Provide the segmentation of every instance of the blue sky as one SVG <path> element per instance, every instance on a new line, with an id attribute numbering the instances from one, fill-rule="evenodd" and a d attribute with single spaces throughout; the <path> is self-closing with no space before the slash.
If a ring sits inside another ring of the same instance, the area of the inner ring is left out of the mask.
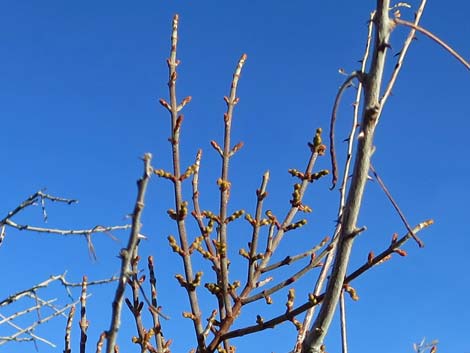
<path id="1" fill-rule="evenodd" d="M 0 181 L 3 215 L 28 196 L 43 187 L 53 195 L 80 199 L 78 206 L 48 205 L 49 227 L 90 228 L 98 224 L 124 224 L 135 200 L 135 180 L 142 174 L 139 156 L 152 151 L 155 168 L 170 168 L 169 118 L 157 99 L 167 96 L 167 65 L 172 15 L 180 13 L 179 70 L 178 97 L 193 96 L 192 102 L 185 108 L 182 140 L 183 164 L 191 164 L 198 148 L 203 148 L 201 187 L 203 208 L 217 208 L 216 180 L 219 176 L 219 160 L 208 143 L 213 139 L 222 142 L 223 112 L 233 70 L 242 52 L 249 54 L 239 86 L 240 101 L 234 117 L 233 142 L 244 141 L 245 147 L 232 159 L 232 210 L 244 208 L 253 213 L 256 190 L 266 169 L 271 171 L 267 207 L 281 215 L 287 210 L 293 181 L 286 169 L 303 169 L 309 153 L 306 145 L 317 127 L 328 128 L 333 99 L 344 78 L 337 69 L 356 70 L 365 45 L 366 22 L 375 2 L 320 2 L 246 1 L 226 2 L 140 1 L 137 5 L 119 1 L 42 2 L 5 0 L 0 3 L 0 112 L 3 130 L 0 146 L 4 160 Z M 378 267 L 353 283 L 361 298 L 359 302 L 348 301 L 350 352 L 412 352 L 412 344 L 424 337 L 440 340 L 440 350 L 458 353 L 470 352 L 467 336 L 470 308 L 465 304 L 470 285 L 468 276 L 470 237 L 466 224 L 469 193 L 466 183 L 469 176 L 469 72 L 436 44 L 421 35 L 414 43 L 377 129 L 374 165 L 412 224 L 434 217 L 436 224 L 420 235 L 427 245 L 423 250 L 411 242 L 404 247 L 410 254 Z M 126 242 L 127 232 L 117 233 L 120 243 L 99 234 L 93 238 L 99 260 L 91 261 L 84 239 L 10 231 L 0 249 L 1 298 L 67 269 L 70 280 L 79 281 L 83 273 L 96 280 L 119 272 L 117 254 Z M 179 260 L 169 249 L 165 238 L 176 231 L 165 212 L 173 202 L 169 183 L 153 177 L 147 199 L 142 231 L 150 238 L 141 247 L 142 256 L 155 255 L 161 304 L 172 320 L 163 323 L 166 336 L 173 339 L 173 352 L 190 351 L 193 335 L 189 322 L 180 318 L 180 312 L 187 309 L 187 299 L 172 277 L 179 269 Z M 406 231 L 376 183 L 369 183 L 359 224 L 369 227 L 359 238 L 350 265 L 351 270 L 364 262 L 370 249 L 377 253 L 389 244 L 391 233 Z M 329 192 L 326 178 L 310 188 L 305 201 L 314 209 L 308 225 L 288 240 L 279 257 L 309 247 L 333 231 L 338 191 Z M 466 58 L 470 58 L 468 13 L 470 9 L 466 1 L 429 1 L 421 24 L 446 40 Z M 295 335 L 292 325 L 286 324 L 277 331 L 235 340 L 239 352 L 264 351 L 286 352 L 291 349 Z M 89 304 L 90 335 L 89 348 L 92 352 L 99 333 L 108 327 L 114 286 L 93 289 Z M 61 352 L 65 320 L 57 320 L 38 329 L 38 333 L 60 345 L 55 351 L 41 344 L 39 352 Z M 345 96 L 337 127 L 338 142 L 346 136 L 349 126 L 353 90 Z M 277 299 L 278 309 L 254 308 L 242 317 L 242 322 L 251 323 L 258 312 L 266 310 L 266 317 L 284 310 L 284 293 Z M 232 235 L 234 252 L 248 241 L 248 229 L 241 221 Z M 40 208 L 28 209 L 16 221 L 43 226 Z M 132 321 L 123 326 L 120 342 L 124 350 L 131 351 L 129 336 L 135 334 Z M 338 325 L 333 325 L 327 345 L 329 353 L 338 351 Z M 5 352 L 34 351 L 33 344 L 1 346 Z M 392 39 L 392 54 L 399 51 L 405 31 L 397 30 Z M 313 273 L 299 284 L 298 293 L 308 293 L 315 277 Z M 66 301 L 65 292 L 56 286 L 46 295 Z M 329 168 L 328 157 L 322 158 L 317 169 Z M 413 11 L 403 10 L 402 18 L 413 19 Z M 207 317 L 211 307 L 204 301 Z M 0 337 L 6 329 L 0 325 Z"/>

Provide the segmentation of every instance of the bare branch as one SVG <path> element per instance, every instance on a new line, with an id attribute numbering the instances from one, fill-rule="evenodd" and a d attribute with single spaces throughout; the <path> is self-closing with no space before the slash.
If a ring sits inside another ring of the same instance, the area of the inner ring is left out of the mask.
<path id="1" fill-rule="evenodd" d="M 151 163 L 152 155 L 148 153 L 143 156 L 144 166 L 144 171 L 143 176 L 137 181 L 138 189 L 137 198 L 133 214 L 132 215 L 132 228 L 127 247 L 121 250 L 120 254 L 121 260 L 121 269 L 118 284 L 112 306 L 112 318 L 110 328 L 107 334 L 107 353 L 111 353 L 115 350 L 117 334 L 120 326 L 121 311 L 125 288 L 127 282 L 131 274 L 131 268 L 130 268 L 132 257 L 138 244 L 141 227 L 141 217 L 144 207 L 145 194 L 152 171 Z"/>
<path id="2" fill-rule="evenodd" d="M 11 295 L 4 299 L 0 301 L 0 307 L 8 305 L 20 299 L 25 296 L 33 294 L 39 289 L 47 287 L 50 284 L 58 280 L 65 288 L 72 287 L 79 287 L 83 285 L 80 283 L 75 283 L 67 281 L 65 272 L 64 274 L 58 275 L 50 276 L 50 278 L 27 289 L 23 290 Z M 117 280 L 119 277 L 112 277 L 107 279 L 92 281 L 87 284 L 89 285 L 97 285 L 109 283 Z"/>
<path id="3" fill-rule="evenodd" d="M 407 230 L 412 236 L 413 238 L 421 248 L 424 247 L 424 244 L 413 232 L 403 213 L 394 199 L 382 180 L 376 171 L 372 164 L 371 163 L 370 167 L 373 174 L 379 184 L 389 200 L 390 201 L 397 212 L 400 218 L 404 224 Z"/>
<path id="4" fill-rule="evenodd" d="M 431 219 L 420 223 L 409 231 L 403 237 L 392 242 L 390 246 L 385 250 L 378 255 L 369 260 L 363 265 L 354 271 L 349 275 L 345 277 L 344 283 L 349 283 L 377 264 L 381 263 L 387 259 L 398 249 L 407 241 L 412 238 L 412 234 L 416 234 L 434 223 L 435 222 Z"/>
<path id="5" fill-rule="evenodd" d="M 249 254 L 249 258 L 247 279 L 246 286 L 253 287 L 253 282 L 255 278 L 256 266 L 258 262 L 256 258 L 258 247 L 259 234 L 261 227 L 262 223 L 263 207 L 263 203 L 267 195 L 267 186 L 269 179 L 269 171 L 266 171 L 263 176 L 260 188 L 256 191 L 257 197 L 257 201 L 255 213 L 255 218 L 252 223 L 253 229 L 250 245 Z"/>
<path id="6" fill-rule="evenodd" d="M 82 287 L 80 299 L 80 319 L 79 326 L 81 331 L 80 338 L 80 353 L 86 353 L 87 331 L 89 324 L 86 315 L 86 305 L 88 280 L 86 276 L 83 276 L 82 283 Z"/>
<path id="7" fill-rule="evenodd" d="M 73 319 L 75 312 L 75 306 L 72 306 L 69 313 L 67 322 L 66 326 L 65 337 L 65 344 L 64 353 L 70 353 L 72 352 L 71 347 L 71 332 Z"/>
<path id="8" fill-rule="evenodd" d="M 325 301 L 328 294 L 326 292 L 320 295 L 311 295 L 307 302 L 287 312 L 273 318 L 267 321 L 260 322 L 255 325 L 246 327 L 228 332 L 221 337 L 224 339 L 238 337 L 254 333 L 268 329 L 273 328 L 279 324 L 292 320 L 296 316 L 301 314 L 311 308 Z M 344 277 L 344 281 L 341 282 L 341 289 L 345 283 L 349 283 L 377 264 L 382 262 L 403 245 L 407 241 L 412 238 L 411 233 L 406 233 L 403 237 L 391 244 L 390 247 L 385 250 L 371 261 L 369 261 L 349 275 Z M 419 224 L 412 229 L 415 234 L 434 223 L 432 220 L 427 220 Z"/>
<path id="9" fill-rule="evenodd" d="M 21 311 L 16 312 L 13 314 L 7 317 L 3 317 L 3 318 L 4 319 L 0 320 L 0 325 L 24 315 L 37 310 L 43 307 L 43 306 L 47 306 L 50 305 L 56 301 L 58 299 L 52 299 L 47 301 L 41 302 L 31 307 Z"/>
<path id="10" fill-rule="evenodd" d="M 339 299 L 354 239 L 353 235 L 357 229 L 356 224 L 368 175 L 374 135 L 380 106 L 379 102 L 381 85 L 387 49 L 389 45 L 389 37 L 393 26 L 388 15 L 390 0 L 377 0 L 377 10 L 374 20 L 376 30 L 373 59 L 369 73 L 367 73 L 365 98 L 363 114 L 353 175 L 342 219 L 341 232 L 339 236 L 336 254 L 330 279 L 327 286 L 325 299 L 311 330 L 304 341 L 302 351 L 304 353 L 319 353 L 330 324 Z"/>
<path id="11" fill-rule="evenodd" d="M 98 225 L 90 229 L 79 230 L 65 229 L 60 229 L 45 227 L 41 227 L 19 224 L 13 221 L 11 218 L 26 208 L 33 205 L 40 203 L 42 210 L 44 221 L 46 222 L 48 217 L 45 206 L 45 200 L 70 204 L 79 202 L 77 200 L 61 198 L 46 194 L 42 191 L 38 191 L 29 197 L 13 210 L 8 213 L 7 216 L 0 220 L 0 246 L 3 242 L 6 234 L 6 226 L 12 227 L 21 231 L 24 230 L 42 233 L 58 234 L 66 236 L 73 235 L 82 235 L 86 238 L 91 256 L 96 260 L 96 256 L 91 239 L 91 234 L 103 232 L 110 234 L 111 237 L 114 238 L 110 232 L 117 230 L 124 230 L 130 228 L 130 225 L 118 226 L 104 226 Z"/>
<path id="12" fill-rule="evenodd" d="M 340 190 L 340 198 L 337 216 L 338 223 L 334 235 L 330 244 L 332 250 L 335 248 L 341 228 L 341 221 L 346 199 L 347 185 L 348 183 L 353 152 L 353 148 L 355 144 L 355 136 L 358 124 L 359 111 L 363 85 L 359 80 L 355 101 L 353 105 L 353 116 L 352 123 L 349 135 L 347 139 L 347 153 Z M 313 318 L 315 307 L 312 307 L 306 312 L 302 326 L 298 333 L 294 349 L 294 353 L 300 353 L 302 347 L 302 343 L 310 327 Z M 334 257 L 334 251 L 330 251 L 326 258 L 325 262 L 317 279 L 313 293 L 316 297 L 321 293 Z M 368 26 L 368 31 L 364 54 L 362 59 L 360 72 L 365 73 L 369 56 L 372 39 L 374 11 L 370 15 Z"/>
<path id="13" fill-rule="evenodd" d="M 202 349 L 206 348 L 203 336 L 203 329 L 201 321 L 201 313 L 195 286 L 188 285 L 195 281 L 189 247 L 190 247 L 186 228 L 185 219 L 187 212 L 187 203 L 183 198 L 180 155 L 180 135 L 183 118 L 179 113 L 184 105 L 178 105 L 176 88 L 177 74 L 177 67 L 180 63 L 177 57 L 178 30 L 179 16 L 175 14 L 172 25 L 173 27 L 171 38 L 171 47 L 170 56 L 167 61 L 169 72 L 169 79 L 168 83 L 169 89 L 170 103 L 166 103 L 166 107 L 170 114 L 171 118 L 171 136 L 169 140 L 172 148 L 173 174 L 170 179 L 174 182 L 175 214 L 174 219 L 177 225 L 179 238 L 180 255 L 182 256 L 184 271 L 184 281 L 188 284 L 186 287 L 191 308 L 191 315 L 198 345 Z"/>
<path id="14" fill-rule="evenodd" d="M 341 293 L 340 298 L 340 317 L 341 333 L 342 349 L 342 353 L 348 353 L 347 335 L 346 318 L 346 312 L 344 296 L 344 289 Z"/>
<path id="15" fill-rule="evenodd" d="M 154 270 L 154 266 L 153 257 L 149 255 L 148 261 L 148 265 L 150 277 L 151 292 L 151 296 L 152 300 L 150 308 L 155 309 L 150 311 L 152 316 L 153 322 L 153 327 L 155 335 L 155 339 L 157 347 L 157 353 L 164 353 L 164 340 L 159 317 L 159 309 L 157 301 L 157 296 L 156 279 Z"/>
<path id="16" fill-rule="evenodd" d="M 106 332 L 101 333 L 101 334 L 97 343 L 96 353 L 100 353 L 102 352 L 102 348 L 104 344 L 104 342 L 106 338 Z"/>
<path id="17" fill-rule="evenodd" d="M 332 167 L 332 185 L 330 188 L 331 190 L 335 188 L 337 182 L 338 176 L 338 171 L 336 155 L 335 148 L 335 124 L 337 116 L 337 111 L 339 107 L 341 100 L 343 94 L 346 89 L 352 86 L 352 81 L 357 78 L 361 83 L 362 79 L 362 73 L 358 71 L 354 71 L 345 81 L 340 87 L 337 93 L 333 107 L 330 124 L 330 152 Z"/>
<path id="18" fill-rule="evenodd" d="M 12 322 L 7 318 L 1 314 L 0 313 L 0 318 L 2 318 L 2 321 L 7 322 L 11 327 L 15 328 L 18 332 L 22 332 L 28 335 L 30 337 L 6 336 L 0 336 L 0 344 L 6 343 L 9 342 L 27 342 L 32 341 L 36 344 L 36 341 L 40 341 L 54 348 L 57 346 L 53 343 L 49 341 L 44 338 L 37 335 L 32 332 L 28 331 L 28 329 L 24 329 L 17 325 Z"/>
<path id="19" fill-rule="evenodd" d="M 404 43 L 389 82 L 381 99 L 380 103 L 381 109 L 382 109 L 389 96 L 390 95 L 399 73 L 402 67 L 404 59 L 410 46 L 412 42 L 415 37 L 415 31 L 413 28 L 408 35 Z M 420 5 L 415 15 L 415 19 L 414 24 L 418 25 L 423 13 L 427 0 L 422 0 Z"/>
<path id="20" fill-rule="evenodd" d="M 284 259 L 278 262 L 271 265 L 265 267 L 261 269 L 261 273 L 265 273 L 276 269 L 283 266 L 289 265 L 295 262 L 308 256 L 311 256 L 317 252 L 321 247 L 325 246 L 326 242 L 328 242 L 329 238 L 325 237 L 320 243 L 311 249 L 303 253 L 296 255 L 291 256 L 291 255 L 286 256 Z"/>
<path id="21" fill-rule="evenodd" d="M 227 225 L 226 221 L 227 215 L 227 208 L 230 195 L 229 166 L 232 148 L 231 143 L 231 127 L 234 109 L 239 100 L 236 96 L 238 84 L 242 69 L 247 58 L 247 54 L 243 54 L 239 60 L 233 76 L 230 93 L 228 97 L 224 97 L 227 105 L 227 110 L 224 116 L 224 139 L 221 176 L 219 180 L 220 198 L 219 218 L 221 222 L 218 228 L 218 242 L 220 246 L 218 250 L 218 255 L 220 263 L 220 272 L 222 288 L 222 295 L 224 302 L 225 310 L 225 315 L 232 317 L 232 305 L 229 290 L 228 263 L 227 254 L 228 245 L 227 240 Z M 223 319 L 224 312 L 221 312 L 221 314 Z"/>
<path id="22" fill-rule="evenodd" d="M 98 225 L 90 229 L 68 230 L 61 229 L 47 228 L 25 225 L 18 224 L 9 219 L 5 219 L 5 224 L 15 228 L 19 230 L 25 230 L 42 233 L 46 233 L 62 235 L 89 235 L 95 233 L 106 233 L 117 230 L 125 230 L 130 228 L 130 225 L 116 226 L 110 226 L 106 227 L 104 226 Z"/>
<path id="23" fill-rule="evenodd" d="M 0 340 L 0 345 L 2 345 L 9 341 L 14 340 L 21 335 L 26 333 L 30 335 L 31 335 L 31 333 L 37 326 L 49 321 L 57 316 L 61 315 L 62 314 L 78 303 L 78 301 L 77 301 L 67 305 L 63 308 L 59 310 L 44 318 L 38 320 L 26 328 L 19 330 L 15 333 L 12 335 L 6 338 L 1 337 L 4 340 Z M 35 339 L 39 339 L 37 338 L 35 337 Z M 1 318 L 1 313 L 0 316 Z"/>
<path id="24" fill-rule="evenodd" d="M 37 191 L 37 192 L 31 195 L 13 210 L 8 213 L 0 222 L 0 223 L 4 223 L 6 219 L 11 218 L 24 209 L 32 205 L 34 205 L 42 200 L 49 200 L 55 202 L 60 202 L 68 204 L 78 203 L 78 201 L 73 199 L 67 199 L 53 196 L 45 193 L 41 191 Z"/>
<path id="25" fill-rule="evenodd" d="M 397 24 L 406 26 L 411 28 L 422 33 L 433 40 L 440 45 L 452 55 L 459 61 L 470 71 L 470 62 L 465 59 L 456 51 L 441 39 L 437 36 L 431 32 L 416 24 L 396 17 L 393 21 Z"/>
<path id="26" fill-rule="evenodd" d="M 241 301 L 244 305 L 254 301 L 264 298 L 280 290 L 293 283 L 299 279 L 311 270 L 319 265 L 321 260 L 328 254 L 330 248 L 327 248 L 317 257 L 312 256 L 311 261 L 305 266 L 297 272 L 286 279 L 277 284 L 272 287 L 250 297 L 242 298 Z"/>

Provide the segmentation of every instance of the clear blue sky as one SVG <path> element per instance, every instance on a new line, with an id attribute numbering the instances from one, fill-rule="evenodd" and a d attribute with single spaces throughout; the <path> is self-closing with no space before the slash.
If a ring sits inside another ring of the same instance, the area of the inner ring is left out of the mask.
<path id="1" fill-rule="evenodd" d="M 98 224 L 124 224 L 135 200 L 135 180 L 142 174 L 139 156 L 152 151 L 156 168 L 170 168 L 169 117 L 157 100 L 167 96 L 167 60 L 172 16 L 180 13 L 179 74 L 178 88 L 180 99 L 190 94 L 194 100 L 186 107 L 182 138 L 183 164 L 191 164 L 199 146 L 204 150 L 201 180 L 203 208 L 216 208 L 217 198 L 215 181 L 219 176 L 219 160 L 209 145 L 210 140 L 222 141 L 222 118 L 233 69 L 242 52 L 249 54 L 239 87 L 240 102 L 234 115 L 233 142 L 244 141 L 246 146 L 233 158 L 231 211 L 242 207 L 253 213 L 255 202 L 254 192 L 267 168 L 271 173 L 267 206 L 280 215 L 287 210 L 293 180 L 287 173 L 288 168 L 304 169 L 308 152 L 306 145 L 317 127 L 327 128 L 334 96 L 343 79 L 337 69 L 356 70 L 365 45 L 366 23 L 375 1 L 320 1 L 230 1 L 141 1 L 134 3 L 119 1 L 2 1 L 0 5 L 0 112 L 3 133 L 0 142 L 3 164 L 0 186 L 3 215 L 32 193 L 46 187 L 49 193 L 81 200 L 76 206 L 49 205 L 49 227 L 90 228 Z M 427 246 L 420 250 L 413 242 L 404 246 L 410 256 L 387 262 L 353 283 L 361 298 L 359 302 L 348 301 L 350 352 L 412 352 L 412 343 L 424 338 L 439 339 L 441 352 L 470 353 L 468 338 L 470 309 L 467 303 L 470 281 L 466 274 L 470 264 L 470 233 L 466 224 L 470 194 L 466 184 L 470 174 L 469 159 L 470 73 L 446 52 L 421 34 L 417 36 L 377 130 L 374 164 L 412 224 L 432 217 L 437 222 L 421 235 Z M 0 249 L 1 298 L 68 269 L 70 280 L 79 281 L 83 273 L 96 280 L 119 272 L 117 254 L 127 241 L 127 232 L 115 234 L 122 241 L 116 242 L 101 234 L 93 238 L 99 260 L 91 262 L 84 239 L 10 231 Z M 166 336 L 173 339 L 173 352 L 188 352 L 194 337 L 189 321 L 180 319 L 180 311 L 188 309 L 187 299 L 173 278 L 181 262 L 167 247 L 166 236 L 176 231 L 164 212 L 172 206 L 170 183 L 153 177 L 147 200 L 143 232 L 149 239 L 142 247 L 143 258 L 150 254 L 156 256 L 161 305 L 172 320 L 163 323 Z M 405 229 L 376 183 L 369 183 L 359 224 L 369 228 L 357 241 L 350 269 L 362 264 L 371 249 L 377 253 L 388 245 L 392 232 L 405 233 Z M 430 1 L 421 24 L 446 40 L 466 58 L 470 58 L 469 4 L 465 1 Z M 314 209 L 306 228 L 291 237 L 280 256 L 311 246 L 333 231 L 338 191 L 329 192 L 326 178 L 311 188 L 305 201 Z M 240 352 L 286 352 L 291 350 L 295 334 L 292 324 L 285 324 L 278 330 L 234 341 Z M 93 352 L 99 332 L 108 328 L 114 286 L 91 290 L 94 294 L 89 300 L 89 349 Z M 37 333 L 59 344 L 56 350 L 40 344 L 39 352 L 62 352 L 64 320 L 57 320 L 38 329 Z M 338 141 L 345 137 L 350 124 L 352 90 L 345 98 L 338 122 Z M 43 226 L 40 208 L 32 209 L 17 217 L 16 221 Z M 135 333 L 132 321 L 127 323 L 120 335 L 121 351 L 132 352 L 129 336 Z M 234 252 L 249 239 L 247 226 L 232 234 Z M 33 344 L 0 346 L 0 350 L 8 353 L 34 351 Z M 328 352 L 338 352 L 338 325 L 333 326 L 327 344 Z M 405 31 L 398 31 L 392 39 L 392 54 L 398 52 Z M 311 290 L 314 273 L 299 284 L 299 295 Z M 66 302 L 65 293 L 59 286 L 47 294 Z M 272 313 L 284 311 L 285 294 L 281 294 Z M 254 322 L 258 308 L 243 315 L 243 322 Z M 324 157 L 317 168 L 329 168 L 328 157 Z M 402 10 L 404 18 L 413 20 L 413 11 Z M 0 325 L 0 336 L 6 334 L 6 327 Z M 419 1 L 410 1 L 415 9 Z"/>

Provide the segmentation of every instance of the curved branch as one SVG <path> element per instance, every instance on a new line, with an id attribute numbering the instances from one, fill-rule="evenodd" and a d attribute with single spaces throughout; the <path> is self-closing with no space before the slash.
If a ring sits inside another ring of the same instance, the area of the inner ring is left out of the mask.
<path id="1" fill-rule="evenodd" d="M 332 185 L 329 190 L 331 190 L 335 188 L 338 178 L 338 170 L 336 156 L 334 140 L 334 132 L 337 113 L 343 93 L 348 88 L 352 85 L 352 81 L 357 78 L 362 82 L 362 73 L 358 71 L 354 71 L 345 81 L 341 86 L 338 91 L 335 100 L 331 117 L 330 126 L 330 152 L 332 167 Z"/>
<path id="2" fill-rule="evenodd" d="M 396 17 L 393 21 L 397 24 L 406 26 L 420 32 L 428 37 L 433 40 L 440 45 L 452 55 L 459 61 L 470 71 L 470 62 L 465 59 L 456 51 L 436 35 L 422 27 L 416 24 Z"/>

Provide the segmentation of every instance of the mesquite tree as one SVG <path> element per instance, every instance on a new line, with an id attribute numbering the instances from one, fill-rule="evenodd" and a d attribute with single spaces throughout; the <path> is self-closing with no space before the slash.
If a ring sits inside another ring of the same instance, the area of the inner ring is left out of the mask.
<path id="1" fill-rule="evenodd" d="M 287 212 L 275 215 L 268 207 L 269 171 L 262 175 L 254 206 L 231 211 L 230 196 L 233 191 L 230 173 L 230 160 L 243 148 L 243 142 L 232 143 L 231 131 L 238 102 L 237 89 L 247 57 L 244 53 L 236 66 L 228 95 L 224 97 L 227 107 L 223 117 L 224 128 L 223 141 L 212 140 L 210 144 L 221 161 L 221 172 L 215 177 L 218 187 L 218 208 L 208 210 L 200 200 L 199 181 L 202 151 L 195 151 L 195 162 L 188 166 L 182 164 L 181 149 L 184 127 L 182 112 L 192 97 L 180 98 L 177 91 L 179 58 L 178 53 L 178 14 L 173 19 L 170 54 L 167 61 L 169 96 L 159 101 L 170 117 L 170 138 L 172 170 L 161 169 L 148 152 L 143 157 L 143 175 L 138 181 L 138 193 L 132 217 L 131 232 L 127 246 L 120 251 L 121 267 L 117 281 L 117 287 L 112 304 L 111 325 L 99 338 L 96 351 L 117 352 L 118 337 L 129 339 L 119 332 L 125 302 L 135 321 L 137 333 L 132 339 L 142 352 L 171 352 L 171 341 L 180 337 L 165 337 L 166 316 L 164 308 L 170 304 L 158 303 L 156 267 L 162 266 L 152 256 L 147 259 L 148 284 L 142 273 L 139 251 L 143 237 L 141 220 L 144 215 L 145 197 L 152 178 L 165 181 L 173 188 L 174 202 L 167 212 L 176 225 L 176 236 L 168 235 L 169 247 L 181 261 L 181 271 L 174 277 L 187 295 L 189 305 L 182 308 L 183 316 L 193 323 L 194 351 L 199 353 L 234 352 L 238 339 L 289 322 L 295 327 L 297 334 L 291 341 L 295 353 L 317 353 L 326 351 L 324 341 L 339 303 L 343 352 L 347 352 L 345 294 L 355 300 L 358 296 L 351 282 L 367 271 L 396 255 L 407 256 L 403 244 L 412 238 L 420 248 L 424 245 L 417 233 L 432 224 L 432 219 L 411 226 L 371 162 L 374 151 L 374 133 L 379 124 L 384 107 L 392 91 L 410 45 L 418 32 L 434 40 L 470 70 L 470 64 L 437 36 L 419 25 L 427 1 L 422 1 L 412 21 L 402 19 L 400 9 L 409 5 L 402 3 L 392 6 L 389 0 L 377 0 L 377 6 L 370 16 L 364 54 L 357 70 L 347 73 L 334 101 L 328 133 L 319 127 L 308 144 L 309 157 L 302 169 L 288 169 L 295 180 Z M 372 178 L 377 182 L 401 219 L 406 230 L 402 236 L 394 234 L 388 247 L 377 254 L 370 252 L 363 265 L 353 269 L 347 268 L 356 237 L 367 228 L 357 225 L 367 181 Z M 293 232 L 307 224 L 305 215 L 312 211 L 304 196 L 308 188 L 319 180 L 332 175 L 332 189 L 337 188 L 340 193 L 333 236 L 318 239 L 313 247 L 307 247 L 301 252 L 278 259 L 276 255 L 288 233 Z M 335 122 L 344 91 L 354 86 L 356 93 L 344 164 L 340 167 L 336 159 Z M 58 198 L 41 192 L 35 194 L 1 220 L 2 238 L 6 227 L 38 231 L 87 235 L 87 240 L 95 232 L 106 232 L 124 227 L 97 227 L 86 230 L 57 230 L 19 225 L 12 220 L 13 216 L 36 201 L 43 203 L 48 200 L 70 203 L 74 201 Z M 250 229 L 245 246 L 234 255 L 231 242 L 235 222 L 246 222 Z M 80 330 L 80 351 L 84 353 L 87 341 L 86 295 L 88 282 L 85 277 L 82 283 Z M 409 33 L 396 59 L 388 56 L 391 36 L 397 27 L 409 28 Z M 272 296 L 284 293 L 286 300 L 272 317 L 263 317 L 251 308 L 272 304 Z M 296 282 L 314 269 L 319 270 L 309 293 L 296 292 Z M 75 305 L 69 305 L 59 313 L 71 307 L 65 331 L 65 352 L 73 352 L 70 339 Z M 23 293 L 34 293 L 47 283 L 8 297 L 0 305 L 8 305 L 22 297 Z M 253 313 L 253 322 L 248 325 L 236 324 L 241 314 L 247 312 Z M 331 159 L 331 170 L 317 168 L 316 161 L 329 155 Z M 395 60 L 395 65 L 389 77 L 383 78 L 387 60 Z M 152 325 L 145 325 L 143 307 L 150 311 Z M 419 349 L 435 351 L 435 344 L 426 346 L 423 341 Z M 51 280 L 59 280 L 66 286 L 73 285 L 60 276 Z M 191 221 L 196 225 L 197 235 L 192 231 Z M 293 263 L 300 263 L 299 267 L 289 271 Z"/>

